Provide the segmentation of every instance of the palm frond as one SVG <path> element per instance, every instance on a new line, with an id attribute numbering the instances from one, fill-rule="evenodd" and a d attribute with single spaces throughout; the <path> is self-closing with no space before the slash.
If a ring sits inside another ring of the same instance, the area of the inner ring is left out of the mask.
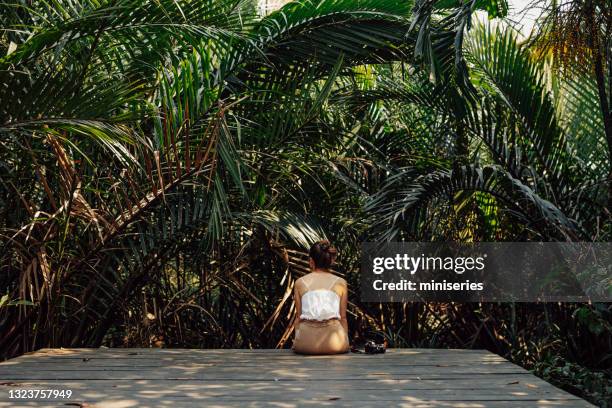
<path id="1" fill-rule="evenodd" d="M 450 202 L 456 194 L 463 192 L 480 192 L 490 194 L 500 201 L 511 214 L 535 233 L 544 236 L 556 235 L 561 239 L 577 237 L 582 233 L 576 223 L 570 219 L 552 203 L 540 197 L 531 189 L 498 166 L 470 166 L 455 168 L 449 171 L 438 171 L 415 177 L 414 170 L 405 170 L 390 178 L 385 186 L 367 202 L 365 210 L 375 219 L 374 223 L 381 232 L 381 238 L 388 241 L 397 240 L 405 233 L 410 233 L 418 219 L 434 199 L 441 199 Z"/>

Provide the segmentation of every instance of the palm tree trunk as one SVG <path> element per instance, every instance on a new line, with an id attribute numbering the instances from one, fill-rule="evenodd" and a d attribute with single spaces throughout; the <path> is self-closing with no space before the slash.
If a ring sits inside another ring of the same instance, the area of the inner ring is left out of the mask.
<path id="1" fill-rule="evenodd" d="M 612 113 L 610 110 L 606 93 L 605 84 L 605 80 L 601 54 L 597 53 L 595 55 L 595 71 L 599 97 L 603 118 L 607 144 L 608 148 L 609 166 L 609 170 L 607 183 L 608 191 L 608 210 L 612 209 Z"/>
<path id="2" fill-rule="evenodd" d="M 595 76 L 603 119 L 608 150 L 609 164 L 609 170 L 607 183 L 608 197 L 608 212 L 612 207 L 612 112 L 609 105 L 606 90 L 606 84 L 603 59 L 602 52 L 606 52 L 601 47 L 600 29 L 595 20 L 595 8 L 592 1 L 589 1 L 588 6 L 587 20 L 590 30 L 588 39 L 593 57 Z"/>

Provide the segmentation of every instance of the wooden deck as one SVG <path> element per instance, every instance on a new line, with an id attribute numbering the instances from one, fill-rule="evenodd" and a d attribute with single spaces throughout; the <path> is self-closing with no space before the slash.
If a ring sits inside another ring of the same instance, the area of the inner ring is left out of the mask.
<path id="1" fill-rule="evenodd" d="M 194 407 L 263 406 L 286 407 L 304 406 L 431 407 L 587 407 L 592 405 L 547 383 L 495 354 L 480 350 L 390 349 L 385 355 L 297 356 L 286 350 L 207 350 L 161 349 L 45 349 L 0 364 L 0 407 L 34 406 L 131 407 Z M 9 400 L 9 390 L 27 389 L 71 389 L 73 394 L 71 400 L 47 400 L 27 401 Z"/>

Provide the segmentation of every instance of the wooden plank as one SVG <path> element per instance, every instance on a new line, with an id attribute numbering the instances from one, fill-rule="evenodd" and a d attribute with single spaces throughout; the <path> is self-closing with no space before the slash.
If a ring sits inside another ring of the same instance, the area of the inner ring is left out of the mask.
<path id="1" fill-rule="evenodd" d="M 322 361 L 338 363 L 347 362 L 351 364 L 382 364 L 389 365 L 426 364 L 443 362 L 468 364 L 473 363 L 508 363 L 508 361 L 499 356 L 490 353 L 458 356 L 448 352 L 437 355 L 417 354 L 406 355 L 389 351 L 386 355 L 346 354 L 324 358 L 320 356 L 301 356 L 297 359 L 295 354 L 288 354 L 267 356 L 229 355 L 225 356 L 217 354 L 211 355 L 198 355 L 190 356 L 186 353 L 167 355 L 154 354 L 146 355 L 142 353 L 105 355 L 106 353 L 95 354 L 83 353 L 75 353 L 68 355 L 45 355 L 41 356 L 27 355 L 2 363 L 10 365 L 30 362 L 34 363 L 55 362 L 61 361 L 67 363 L 93 360 L 98 361 L 111 362 L 115 360 L 119 360 L 131 363 L 142 363 L 154 361 L 192 362 L 211 363 L 235 363 L 239 364 L 250 363 L 263 363 L 268 362 L 275 363 L 299 364 L 312 363 L 317 364 Z"/>
<path id="2" fill-rule="evenodd" d="M 299 385 L 304 388 L 360 389 L 376 390 L 389 389 L 428 389 L 432 390 L 447 389 L 504 389 L 519 390 L 524 388 L 531 390 L 550 387 L 548 383 L 536 377 L 517 375 L 497 376 L 486 381 L 475 382 L 471 379 L 461 378 L 442 380 L 411 379 L 395 380 L 371 380 L 365 379 L 337 380 L 331 386 L 326 379 L 313 379 L 309 381 L 300 382 Z M 163 385 L 167 385 L 173 390 L 181 391 L 210 389 L 215 390 L 229 386 L 234 388 L 251 387 L 255 389 L 287 389 L 296 385 L 285 381 L 236 381 L 214 380 L 186 381 L 178 380 L 173 383 L 171 380 L 143 380 L 127 381 L 118 383 L 116 379 L 111 381 L 103 380 L 90 380 L 86 382 L 62 382 L 66 387 L 95 389 L 112 387 L 120 389 L 129 388 L 143 388 L 150 387 L 156 389 L 162 389 Z M 51 386 L 58 383 L 53 381 L 17 381 L 9 386 L 17 388 L 23 386 L 34 388 L 41 388 Z"/>
<path id="3" fill-rule="evenodd" d="M 99 348 L 43 348 L 24 355 L 62 354 L 85 353 L 121 353 L 130 354 L 134 353 L 153 354 L 181 354 L 190 353 L 194 355 L 205 354 L 209 354 L 232 355 L 237 353 L 251 356 L 264 355 L 287 355 L 292 353 L 286 349 L 193 349 L 171 348 L 115 348 L 101 347 Z M 438 354 L 442 353 L 457 354 L 491 354 L 486 349 L 457 349 L 435 348 L 395 348 L 387 351 L 394 354 Z M 322 358 L 328 358 L 331 356 L 314 356 Z"/>
<path id="4" fill-rule="evenodd" d="M 142 357 L 147 358 L 163 356 L 179 357 L 184 356 L 201 358 L 219 356 L 224 358 L 245 357 L 249 359 L 266 358 L 290 358 L 295 355 L 288 349 L 268 350 L 254 350 L 232 349 L 221 350 L 217 349 L 161 349 L 157 348 L 145 349 L 115 348 L 111 349 L 104 348 L 96 349 L 45 349 L 32 353 L 24 354 L 21 358 L 32 356 L 39 358 L 43 356 L 56 356 L 71 357 L 83 355 L 94 355 L 99 358 L 108 357 L 126 357 L 135 358 Z M 501 358 L 485 350 L 473 349 L 469 350 L 455 349 L 389 349 L 385 355 L 391 354 L 401 356 L 420 356 L 453 358 L 451 357 L 464 358 L 468 356 L 485 356 L 491 358 Z M 360 355 L 347 353 L 330 356 L 306 356 L 310 359 L 344 359 Z M 383 355 L 369 355 L 373 358 L 385 356 Z"/>
<path id="5" fill-rule="evenodd" d="M 568 397 L 566 393 L 560 390 L 548 387 L 536 389 L 529 388 L 526 383 L 515 386 L 481 389 L 470 388 L 466 386 L 460 389 L 448 389 L 442 383 L 440 389 L 432 385 L 422 388 L 392 387 L 376 387 L 374 383 L 362 388 L 350 387 L 341 387 L 335 384 L 330 387 L 320 383 L 315 386 L 299 384 L 268 384 L 264 386 L 231 382 L 214 386 L 202 386 L 198 387 L 194 384 L 188 387 L 163 387 L 148 385 L 134 385 L 118 386 L 111 383 L 93 385 L 89 382 L 85 383 L 61 383 L 62 388 L 71 389 L 75 395 L 86 395 L 93 399 L 111 395 L 115 398 L 128 398 L 135 395 L 163 397 L 173 399 L 205 399 L 268 400 L 271 395 L 280 395 L 288 399 L 312 399 L 323 400 L 333 397 L 340 397 L 344 400 L 356 401 L 378 399 L 399 401 L 408 396 L 429 400 L 434 399 L 450 401 L 459 399 L 466 400 L 534 400 L 539 399 L 558 400 L 579 399 L 575 397 Z M 34 389 L 41 387 L 45 389 L 56 389 L 58 382 L 20 384 L 19 387 Z"/>
<path id="6" fill-rule="evenodd" d="M 594 407 L 585 401 L 579 400 L 535 400 L 531 401 L 521 400 L 482 400 L 478 401 L 464 400 L 447 401 L 443 400 L 421 400 L 417 398 L 407 397 L 402 401 L 391 401 L 380 399 L 369 401 L 344 401 L 335 397 L 325 400 L 314 400 L 302 399 L 286 400 L 268 399 L 264 401 L 238 400 L 218 399 L 213 401 L 189 399 L 183 400 L 161 400 L 156 398 L 140 399 L 132 398 L 125 399 L 106 399 L 102 400 L 86 399 L 72 399 L 68 401 L 57 402 L 53 401 L 0 402 L 0 407 L 53 407 L 80 406 L 90 408 L 106 408 L 145 407 L 157 408 L 162 406 L 187 407 L 274 407 L 331 406 L 354 407 L 358 406 L 381 407 L 438 408 L 527 408 L 562 407 L 581 408 Z"/>
<path id="7" fill-rule="evenodd" d="M 126 361 L 153 360 L 166 360 L 170 359 L 174 361 L 194 360 L 201 361 L 235 361 L 239 362 L 254 361 L 295 361 L 295 354 L 278 354 L 249 356 L 244 354 L 235 355 L 231 354 L 224 356 L 217 353 L 208 355 L 203 354 L 191 356 L 184 353 L 178 354 L 163 354 L 153 353 L 148 355 L 143 353 L 124 354 L 120 353 L 113 354 L 107 353 L 96 354 L 92 353 L 73 353 L 65 355 L 43 355 L 39 356 L 30 354 L 19 357 L 18 361 L 64 361 L 79 360 L 85 358 L 92 358 L 103 360 L 121 359 Z M 508 361 L 501 357 L 490 353 L 484 354 L 457 355 L 447 352 L 435 355 L 427 354 L 402 354 L 389 352 L 383 355 L 345 354 L 322 358 L 322 356 L 302 356 L 301 361 L 318 361 L 322 360 L 329 361 L 366 361 L 371 362 L 382 361 L 391 362 L 387 355 L 398 357 L 397 361 L 427 360 L 472 361 Z"/>
<path id="8" fill-rule="evenodd" d="M 339 376 L 346 372 L 351 373 L 355 371 L 371 374 L 386 374 L 392 376 L 417 376 L 421 374 L 436 376 L 447 374 L 459 375 L 466 374 L 528 374 L 522 368 L 509 364 L 480 364 L 464 365 L 443 363 L 434 365 L 417 364 L 413 365 L 395 365 L 391 366 L 377 365 L 332 365 L 328 368 L 316 365 L 289 366 L 269 364 L 254 364 L 236 365 L 187 363 L 182 365 L 174 363 L 170 364 L 149 364 L 131 365 L 117 361 L 107 365 L 99 362 L 78 364 L 64 364 L 16 365 L 8 367 L 0 367 L 0 378 L 9 377 L 19 373 L 24 377 L 30 374 L 39 375 L 45 375 L 49 373 L 56 373 L 60 377 L 69 376 L 76 371 L 85 373 L 96 372 L 111 372 L 124 373 L 162 370 L 167 375 L 173 377 L 188 375 L 197 379 L 201 376 L 220 376 L 224 378 L 228 376 L 239 375 L 249 370 L 265 375 L 276 374 L 286 377 L 299 377 L 305 374 L 317 375 L 323 373 L 328 373 Z"/>
<path id="9" fill-rule="evenodd" d="M 333 397 L 327 400 L 317 400 L 299 399 L 295 400 L 283 399 L 269 399 L 265 401 L 232 400 L 222 399 L 211 401 L 205 401 L 192 399 L 179 401 L 165 400 L 161 403 L 158 399 L 152 398 L 146 399 L 108 399 L 99 401 L 90 399 L 72 399 L 69 403 L 73 406 L 85 406 L 89 408 L 112 408 L 139 407 L 143 408 L 150 407 L 171 406 L 184 408 L 191 407 L 281 407 L 321 406 L 348 407 L 362 406 L 387 408 L 391 406 L 396 407 L 423 408 L 516 408 L 531 408 L 562 407 L 581 408 L 594 407 L 585 401 L 579 400 L 556 401 L 544 400 L 536 400 L 532 401 L 518 400 L 511 401 L 503 400 L 483 400 L 479 401 L 463 400 L 446 401 L 442 400 L 422 400 L 408 396 L 403 401 L 373 400 L 356 404 L 356 401 L 345 401 Z M 28 406 L 45 407 L 61 407 L 66 408 L 66 401 L 59 402 L 49 401 L 12 403 L 0 402 L 0 407 L 24 407 Z"/>

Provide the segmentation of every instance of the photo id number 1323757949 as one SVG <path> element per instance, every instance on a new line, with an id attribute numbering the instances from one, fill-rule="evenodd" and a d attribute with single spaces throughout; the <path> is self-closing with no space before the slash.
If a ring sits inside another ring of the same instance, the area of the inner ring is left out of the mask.
<path id="1" fill-rule="evenodd" d="M 8 391 L 9 399 L 19 399 L 23 400 L 42 399 L 70 399 L 72 396 L 72 390 L 66 389 L 17 389 Z"/>

